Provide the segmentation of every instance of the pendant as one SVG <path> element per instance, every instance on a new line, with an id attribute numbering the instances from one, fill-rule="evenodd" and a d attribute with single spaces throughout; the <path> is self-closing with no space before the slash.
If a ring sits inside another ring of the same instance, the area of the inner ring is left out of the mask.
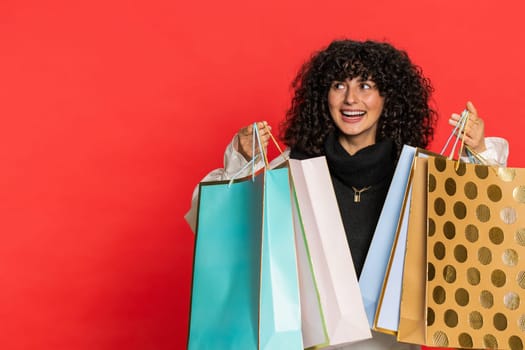
<path id="1" fill-rule="evenodd" d="M 368 186 L 361 189 L 358 189 L 352 186 L 352 188 L 354 191 L 354 203 L 359 203 L 361 200 L 361 193 L 371 188 L 371 186 Z"/>

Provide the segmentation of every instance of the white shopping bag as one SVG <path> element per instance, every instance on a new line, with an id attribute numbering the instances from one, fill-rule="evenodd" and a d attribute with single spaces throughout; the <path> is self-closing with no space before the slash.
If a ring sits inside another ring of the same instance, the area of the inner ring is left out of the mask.
<path id="1" fill-rule="evenodd" d="M 324 345 L 334 345 L 354 342 L 371 338 L 371 334 L 350 252 L 331 179 L 325 157 L 318 157 L 305 160 L 290 160 L 289 164 L 296 195 L 302 225 L 295 225 L 304 229 L 304 237 L 316 287 L 311 293 L 318 293 L 322 312 L 322 319 L 307 321 L 320 322 L 324 321 L 324 325 L 328 338 Z M 303 342 L 307 331 L 303 328 Z M 304 268 L 304 264 L 299 263 L 299 269 Z M 323 324 L 318 324 L 316 328 L 323 327 Z M 305 300 L 301 294 L 301 304 Z"/>
<path id="2" fill-rule="evenodd" d="M 301 312 L 301 324 L 303 344 L 305 349 L 317 346 L 328 344 L 328 336 L 325 325 L 322 312 L 317 285 L 313 274 L 311 260 L 307 246 L 306 238 L 304 235 L 304 230 L 295 195 L 293 201 L 293 215 L 295 236 L 299 285 Z"/>

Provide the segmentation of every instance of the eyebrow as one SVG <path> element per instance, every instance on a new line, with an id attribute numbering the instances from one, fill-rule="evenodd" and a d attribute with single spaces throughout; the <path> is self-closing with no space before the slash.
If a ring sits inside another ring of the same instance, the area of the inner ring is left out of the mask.
<path id="1" fill-rule="evenodd" d="M 368 79 L 364 79 L 361 77 L 356 77 L 351 79 L 359 79 L 357 81 L 361 83 L 366 82 L 372 83 L 375 85 L 377 85 L 376 81 L 369 77 Z M 345 81 L 350 79 L 351 78 L 346 78 L 339 80 L 337 79 L 333 80 L 331 84 L 340 83 L 344 83 Z"/>

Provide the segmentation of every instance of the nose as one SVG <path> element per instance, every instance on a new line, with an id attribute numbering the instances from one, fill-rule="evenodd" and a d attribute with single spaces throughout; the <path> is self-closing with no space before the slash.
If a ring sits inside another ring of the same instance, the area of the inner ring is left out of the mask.
<path id="1" fill-rule="evenodd" d="M 345 103 L 350 104 L 350 105 L 356 103 L 358 100 L 358 96 L 356 88 L 353 86 L 349 86 L 349 89 L 348 87 L 347 92 L 345 98 Z"/>

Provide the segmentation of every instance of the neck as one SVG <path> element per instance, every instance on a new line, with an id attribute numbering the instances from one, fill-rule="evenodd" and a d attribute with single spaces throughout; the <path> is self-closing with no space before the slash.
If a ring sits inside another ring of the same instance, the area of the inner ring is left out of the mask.
<path id="1" fill-rule="evenodd" d="M 349 135 L 340 134 L 338 140 L 342 147 L 351 155 L 353 155 L 363 148 L 367 147 L 376 143 L 375 136 L 365 135 L 347 136 Z"/>
<path id="2" fill-rule="evenodd" d="M 344 148 L 335 133 L 329 134 L 325 143 L 325 153 L 330 171 L 331 175 L 337 178 L 349 188 L 353 186 L 358 189 L 379 183 L 384 179 L 392 176 L 395 159 L 395 144 L 389 139 L 385 139 L 363 148 L 356 153 L 352 155 Z"/>

